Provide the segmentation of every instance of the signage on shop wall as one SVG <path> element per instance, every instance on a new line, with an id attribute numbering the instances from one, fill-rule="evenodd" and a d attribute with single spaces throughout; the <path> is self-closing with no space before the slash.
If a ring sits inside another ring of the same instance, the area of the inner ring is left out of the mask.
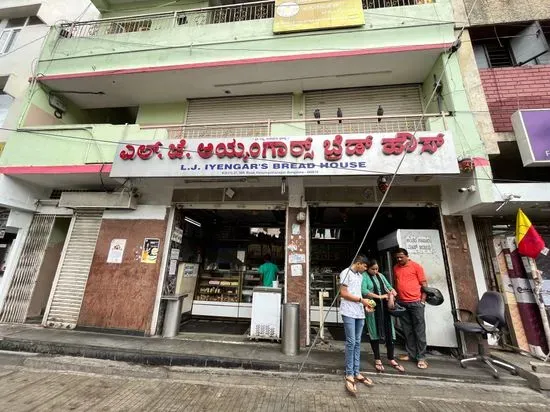
<path id="1" fill-rule="evenodd" d="M 391 174 L 395 171 L 405 152 L 405 157 L 398 174 L 450 174 L 459 173 L 456 153 L 451 132 L 424 131 L 413 134 L 407 132 L 391 133 L 320 135 L 306 137 L 263 137 L 198 139 L 138 142 L 119 145 L 112 168 L 111 177 L 217 177 L 240 176 L 299 176 Z"/>
<path id="2" fill-rule="evenodd" d="M 333 0 L 329 1 L 309 0 L 275 0 L 275 8 L 273 28 L 273 33 L 283 33 L 338 28 L 360 26 L 365 24 L 364 14 L 361 0 Z"/>
<path id="3" fill-rule="evenodd" d="M 536 109 L 532 110 L 522 110 L 515 112 L 512 116 L 512 123 L 520 152 L 524 166 L 546 166 L 550 165 L 550 109 Z"/>

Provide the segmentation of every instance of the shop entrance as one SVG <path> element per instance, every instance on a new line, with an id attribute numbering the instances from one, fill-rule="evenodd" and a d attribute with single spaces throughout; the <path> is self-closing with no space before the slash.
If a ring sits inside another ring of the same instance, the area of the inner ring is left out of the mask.
<path id="1" fill-rule="evenodd" d="M 438 328 L 449 329 L 452 336 L 448 340 L 434 341 L 438 345 L 455 347 L 456 343 L 451 306 L 452 296 L 446 261 L 441 240 L 441 220 L 438 208 L 398 207 L 382 208 L 360 252 L 378 260 L 381 272 L 392 282 L 392 251 L 399 247 L 408 248 L 410 257 L 424 266 L 430 285 L 440 288 L 447 298 L 446 307 L 428 308 L 426 314 L 427 324 L 430 319 L 438 325 L 431 325 L 435 337 Z M 339 273 L 349 266 L 365 234 L 369 224 L 375 212 L 375 208 L 349 207 L 310 207 L 310 312 L 313 325 L 318 325 L 322 316 L 326 321 L 325 327 L 332 340 L 344 340 L 343 328 L 339 314 L 339 299 L 330 307 L 339 288 Z M 320 310 L 320 299 L 323 299 L 323 311 Z"/>
<path id="2" fill-rule="evenodd" d="M 179 208 L 175 210 L 174 231 L 181 233 L 181 239 L 172 237 L 170 248 L 171 259 L 177 257 L 177 267 L 175 275 L 168 273 L 168 279 L 172 276 L 177 293 L 186 293 L 190 295 L 184 300 L 180 332 L 246 335 L 250 325 L 253 288 L 262 284 L 258 269 L 264 262 L 264 256 L 269 255 L 273 263 L 278 266 L 277 280 L 282 287 L 284 282 L 284 251 L 286 210 L 253 210 L 193 209 Z"/>

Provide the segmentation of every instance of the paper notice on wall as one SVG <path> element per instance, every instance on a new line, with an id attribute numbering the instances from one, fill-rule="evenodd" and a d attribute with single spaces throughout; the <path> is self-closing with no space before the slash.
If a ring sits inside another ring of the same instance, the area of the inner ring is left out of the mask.
<path id="1" fill-rule="evenodd" d="M 160 239 L 156 238 L 145 238 L 142 251 L 141 262 L 144 263 L 153 264 L 157 263 L 158 255 L 160 247 Z"/>
<path id="2" fill-rule="evenodd" d="M 246 251 L 244 250 L 238 250 L 237 253 L 237 260 L 244 263 L 246 255 Z"/>
<path id="3" fill-rule="evenodd" d="M 294 235 L 295 236 L 300 234 L 300 225 L 298 224 L 292 224 L 292 235 Z"/>
<path id="4" fill-rule="evenodd" d="M 107 259 L 107 263 L 114 263 L 118 264 L 122 263 L 126 243 L 126 239 L 113 239 L 111 242 L 109 251 Z"/>
<path id="5" fill-rule="evenodd" d="M 179 259 L 180 249 L 174 248 L 172 248 L 170 252 L 170 259 Z"/>
<path id="6" fill-rule="evenodd" d="M 182 229 L 178 227 L 174 227 L 171 238 L 171 240 L 175 242 L 176 243 L 180 244 L 182 243 L 183 235 L 183 229 Z"/>
<path id="7" fill-rule="evenodd" d="M 175 275 L 177 270 L 177 262 L 179 262 L 175 259 L 171 259 L 173 260 L 170 260 L 169 271 L 169 275 Z"/>
<path id="8" fill-rule="evenodd" d="M 303 268 L 301 264 L 292 264 L 291 267 L 291 275 L 292 277 L 296 277 L 303 276 Z"/>
<path id="9" fill-rule="evenodd" d="M 306 262 L 305 255 L 306 254 L 296 254 L 294 253 L 289 255 L 289 263 L 292 264 L 301 264 Z"/>

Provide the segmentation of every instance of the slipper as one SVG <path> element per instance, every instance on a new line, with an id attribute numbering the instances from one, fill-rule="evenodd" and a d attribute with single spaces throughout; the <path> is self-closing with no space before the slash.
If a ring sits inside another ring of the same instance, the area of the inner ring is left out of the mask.
<path id="1" fill-rule="evenodd" d="M 419 362 L 418 360 L 417 367 L 420 369 L 427 369 L 428 367 L 428 365 L 426 361 L 424 360 L 420 360 Z"/>
<path id="2" fill-rule="evenodd" d="M 375 360 L 375 362 L 374 366 L 377 371 L 381 373 L 384 372 L 384 368 L 381 360 Z"/>
<path id="3" fill-rule="evenodd" d="M 409 361 L 410 359 L 410 357 L 406 354 L 401 354 L 403 355 L 399 355 L 398 358 L 401 361 Z"/>
<path id="4" fill-rule="evenodd" d="M 346 377 L 345 380 L 345 387 L 348 392 L 349 393 L 353 396 L 357 396 L 357 389 L 355 384 L 355 380 L 351 377 Z"/>
<path id="5" fill-rule="evenodd" d="M 356 376 L 355 379 L 357 382 L 362 383 L 368 386 L 372 386 L 374 385 L 373 381 L 369 378 L 364 376 L 360 374 Z"/>
<path id="6" fill-rule="evenodd" d="M 405 371 L 404 367 L 397 362 L 398 361 L 392 360 L 390 362 L 390 366 L 391 366 L 398 371 L 402 373 L 402 372 L 406 372 Z"/>

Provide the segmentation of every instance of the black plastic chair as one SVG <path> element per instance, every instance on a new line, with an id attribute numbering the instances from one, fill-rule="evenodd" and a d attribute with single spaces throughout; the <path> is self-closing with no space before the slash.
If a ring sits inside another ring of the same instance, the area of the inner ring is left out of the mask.
<path id="1" fill-rule="evenodd" d="M 517 374 L 516 368 L 512 365 L 492 358 L 486 354 L 484 343 L 488 334 L 496 334 L 501 336 L 506 325 L 505 316 L 505 307 L 502 295 L 499 292 L 489 291 L 484 293 L 478 304 L 476 314 L 466 309 L 457 309 L 460 311 L 469 313 L 471 317 L 475 317 L 476 322 L 454 322 L 455 329 L 460 332 L 475 334 L 478 340 L 478 354 L 473 357 L 465 358 L 460 360 L 460 365 L 465 368 L 468 362 L 478 361 L 486 364 L 492 371 L 494 378 L 499 379 L 499 373 L 495 366 L 499 366 L 507 370 L 513 374 Z"/>

